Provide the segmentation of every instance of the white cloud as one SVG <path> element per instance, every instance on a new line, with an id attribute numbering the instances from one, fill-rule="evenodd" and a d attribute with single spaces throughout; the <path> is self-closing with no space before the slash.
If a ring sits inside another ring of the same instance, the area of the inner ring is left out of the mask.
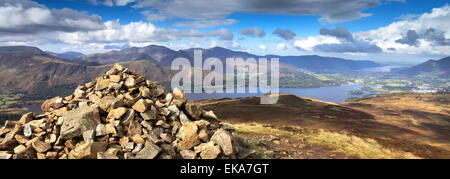
<path id="1" fill-rule="evenodd" d="M 115 0 L 115 4 L 118 6 L 124 6 L 129 4 L 135 2 L 135 0 Z"/>
<path id="2" fill-rule="evenodd" d="M 311 36 L 306 38 L 295 40 L 294 45 L 304 50 L 311 51 L 313 51 L 315 46 L 325 44 L 340 44 L 341 42 L 339 39 L 333 36 L 325 36 L 319 35 L 321 36 Z"/>
<path id="3" fill-rule="evenodd" d="M 385 52 L 389 53 L 412 54 L 425 54 L 446 55 L 450 55 L 450 46 L 445 43 L 435 43 L 439 40 L 444 40 L 450 39 L 450 25 L 449 21 L 450 17 L 450 6 L 447 5 L 442 7 L 433 9 L 431 13 L 425 13 L 413 19 L 407 19 L 391 23 L 390 25 L 369 31 L 354 33 L 354 37 L 358 39 L 364 39 L 381 47 Z M 417 43 L 412 44 L 402 43 L 409 31 L 415 31 L 418 35 Z M 428 38 L 424 35 L 432 30 L 438 34 L 440 39 Z M 395 48 L 395 51 L 389 50 L 391 48 Z"/>
<path id="4" fill-rule="evenodd" d="M 135 0 L 89 0 L 90 3 L 96 5 L 102 5 L 111 7 L 114 6 L 125 6 L 131 3 L 135 2 Z"/>
<path id="5" fill-rule="evenodd" d="M 118 19 L 114 21 L 108 21 L 103 24 L 104 28 L 105 29 L 88 31 L 66 32 L 42 32 L 30 34 L 12 34 L 0 36 L 0 44 L 6 45 L 11 44 L 23 44 L 34 45 L 51 44 L 49 43 L 58 44 L 84 45 L 89 44 L 102 44 L 111 45 L 106 47 L 109 48 L 118 44 L 131 43 L 151 44 L 158 43 L 163 43 L 173 41 L 179 41 L 185 39 L 192 41 L 209 41 L 210 39 L 217 39 L 221 41 L 229 41 L 233 40 L 233 31 L 224 28 L 216 30 L 202 32 L 197 30 L 186 30 L 166 29 L 158 27 L 151 23 L 140 21 L 122 25 Z"/>
<path id="6" fill-rule="evenodd" d="M 284 43 L 279 43 L 281 44 L 277 44 L 276 49 L 279 50 L 285 50 L 286 48 L 286 44 Z"/>
<path id="7" fill-rule="evenodd" d="M 312 52 L 332 52 L 341 53 L 349 55 L 368 55 L 365 53 L 378 53 L 381 51 L 388 54 L 403 55 L 437 56 L 436 55 L 446 56 L 450 55 L 450 23 L 447 22 L 450 17 L 450 6 L 447 5 L 440 8 L 434 8 L 431 13 L 425 13 L 415 18 L 409 18 L 391 23 L 387 26 L 381 27 L 370 31 L 358 32 L 351 34 L 344 28 L 338 29 L 321 29 L 321 35 L 315 36 L 311 36 L 304 38 L 296 38 L 294 45 L 301 49 Z"/>
<path id="8" fill-rule="evenodd" d="M 234 38 L 232 31 L 224 28 L 221 28 L 221 29 L 213 31 L 206 32 L 206 35 L 211 36 L 216 36 L 220 38 L 222 40 L 233 40 L 233 36 Z"/>
<path id="9" fill-rule="evenodd" d="M 85 12 L 81 12 L 66 8 L 62 9 L 50 9 L 43 5 L 27 0 L 2 0 L 0 3 L 0 33 L 33 33 L 43 31 L 63 31 L 68 32 L 81 31 L 98 30 L 103 28 L 103 22 L 100 16 L 96 15 L 89 15 Z"/>
<path id="10" fill-rule="evenodd" d="M 262 50 L 262 51 L 266 51 L 267 47 L 264 45 L 260 44 L 259 46 L 258 44 L 258 48 Z"/>

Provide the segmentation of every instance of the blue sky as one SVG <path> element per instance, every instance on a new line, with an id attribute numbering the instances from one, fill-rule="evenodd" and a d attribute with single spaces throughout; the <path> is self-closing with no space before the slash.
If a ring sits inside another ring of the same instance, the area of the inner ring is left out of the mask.
<path id="1" fill-rule="evenodd" d="M 369 0 L 365 1 L 357 0 L 342 1 L 334 0 L 319 0 L 313 2 L 301 0 L 293 1 L 250 0 L 244 2 L 236 0 L 226 0 L 214 2 L 203 0 L 198 1 L 192 0 L 185 1 L 175 0 L 165 1 L 157 0 L 66 0 L 0 0 L 0 15 L 5 18 L 0 27 L 0 45 L 26 45 L 37 46 L 45 50 L 60 52 L 67 51 L 79 51 L 85 53 L 107 52 L 114 47 L 143 46 L 154 44 L 164 45 L 174 49 L 197 47 L 208 48 L 218 46 L 259 54 L 300 55 L 315 54 L 327 56 L 335 56 L 354 59 L 368 59 L 388 63 L 417 63 L 433 58 L 440 58 L 450 55 L 450 31 L 448 27 L 450 14 L 447 0 Z"/>

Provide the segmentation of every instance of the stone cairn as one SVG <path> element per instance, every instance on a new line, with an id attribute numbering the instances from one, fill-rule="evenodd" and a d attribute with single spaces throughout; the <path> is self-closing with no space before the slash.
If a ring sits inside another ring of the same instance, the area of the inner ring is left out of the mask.
<path id="1" fill-rule="evenodd" d="M 58 97 L 44 101 L 41 108 L 45 114 L 35 116 L 32 112 L 22 116 L 20 121 L 7 121 L 0 131 L 0 158 L 5 159 L 142 159 L 168 159 L 177 158 L 192 159 L 243 158 L 248 152 L 232 133 L 232 128 L 221 124 L 212 111 L 205 111 L 192 102 L 187 100 L 186 96 L 178 89 L 174 89 L 171 94 L 159 83 L 146 80 L 144 76 L 132 72 L 120 65 L 116 64 L 106 74 L 87 84 L 77 87 L 73 94 L 64 98 Z"/>

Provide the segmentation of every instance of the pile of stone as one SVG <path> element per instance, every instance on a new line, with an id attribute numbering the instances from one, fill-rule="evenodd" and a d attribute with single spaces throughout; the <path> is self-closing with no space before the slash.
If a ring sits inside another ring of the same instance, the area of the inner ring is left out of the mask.
<path id="1" fill-rule="evenodd" d="M 170 159 L 174 158 L 195 159 L 237 158 L 245 157 L 244 153 L 248 153 L 233 134 L 233 128 L 221 124 L 212 111 L 205 111 L 192 102 L 187 100 L 186 95 L 176 88 L 170 94 L 160 83 L 149 81 L 143 76 L 132 72 L 120 65 L 115 64 L 113 68 L 93 82 L 77 87 L 73 94 L 64 98 L 58 97 L 44 101 L 41 108 L 45 114 L 35 116 L 33 113 L 27 113 L 18 121 L 7 121 L 0 131 L 0 158 L 5 159 L 129 159 Z"/>

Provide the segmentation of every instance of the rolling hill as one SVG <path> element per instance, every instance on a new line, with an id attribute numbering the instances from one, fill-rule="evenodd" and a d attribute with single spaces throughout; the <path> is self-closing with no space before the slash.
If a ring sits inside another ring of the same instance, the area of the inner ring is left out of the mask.
<path id="1" fill-rule="evenodd" d="M 430 60 L 426 62 L 409 68 L 400 71 L 398 72 L 402 74 L 413 75 L 418 75 L 424 73 L 433 73 L 438 75 L 441 77 L 447 78 L 450 77 L 450 57 L 448 57 L 438 60 Z"/>
<path id="2" fill-rule="evenodd" d="M 382 95 L 369 99 L 351 103 L 338 104 L 325 102 L 309 98 L 305 98 L 287 94 L 281 94 L 277 103 L 269 105 L 260 105 L 260 97 L 254 97 L 234 99 L 207 100 L 195 101 L 207 110 L 213 110 L 222 121 L 234 127 L 240 136 L 248 141 L 249 146 L 253 146 L 260 158 L 395 158 L 450 158 L 450 152 L 450 97 L 449 93 L 422 94 L 418 93 L 398 93 Z"/>

